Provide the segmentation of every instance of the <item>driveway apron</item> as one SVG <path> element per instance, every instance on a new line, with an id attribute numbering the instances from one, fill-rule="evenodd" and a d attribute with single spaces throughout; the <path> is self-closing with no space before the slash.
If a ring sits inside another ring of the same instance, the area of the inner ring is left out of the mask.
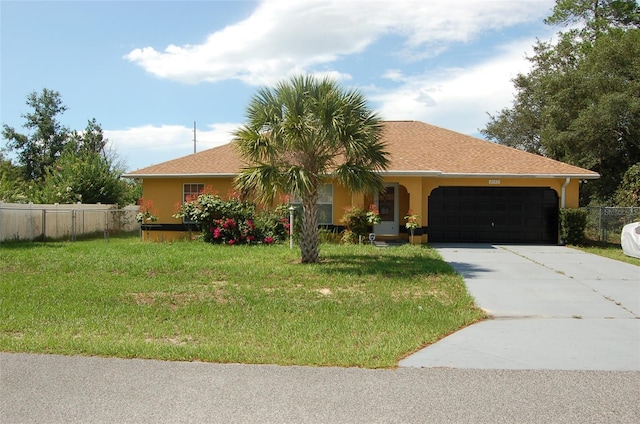
<path id="1" fill-rule="evenodd" d="M 477 305 L 485 310 L 492 318 L 463 329 L 424 349 L 402 360 L 399 365 L 405 367 L 442 367 L 488 369 L 610 370 L 640 370 L 640 267 L 590 254 L 564 246 L 535 246 L 515 245 L 442 244 L 434 246 L 444 259 L 462 276 Z"/>

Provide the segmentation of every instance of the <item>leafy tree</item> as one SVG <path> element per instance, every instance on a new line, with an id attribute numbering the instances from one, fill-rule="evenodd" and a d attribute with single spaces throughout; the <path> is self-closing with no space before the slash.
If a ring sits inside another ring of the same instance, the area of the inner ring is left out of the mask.
<path id="1" fill-rule="evenodd" d="M 66 150 L 53 166 L 48 168 L 45 180 L 42 202 L 74 203 L 79 201 L 91 204 L 99 203 L 124 205 L 132 200 L 127 198 L 129 185 L 120 178 L 122 174 L 122 169 L 114 165 L 113 161 L 99 153 L 93 152 L 85 152 L 77 153 L 71 150 Z"/>
<path id="2" fill-rule="evenodd" d="M 561 33 L 557 44 L 538 42 L 531 60 L 532 68 L 528 75 L 518 75 L 514 80 L 516 96 L 512 107 L 503 109 L 497 116 L 490 116 L 489 124 L 482 131 L 486 137 L 507 145 L 584 167 L 600 173 L 602 178 L 587 185 L 581 192 L 581 202 L 610 203 L 614 201 L 614 194 L 628 168 L 640 160 L 640 48 L 639 9 L 635 1 L 573 0 L 559 0 L 548 23 L 556 24 L 583 23 L 582 29 Z"/>
<path id="3" fill-rule="evenodd" d="M 94 117 L 92 120 L 89 120 L 85 129 L 81 134 L 76 131 L 70 134 L 66 147 L 68 149 L 70 149 L 76 153 L 97 153 L 107 157 L 107 150 L 106 148 L 108 139 L 104 138 L 103 131 L 101 126 Z"/>
<path id="4" fill-rule="evenodd" d="M 354 191 L 373 192 L 383 189 L 381 176 L 376 172 L 386 168 L 388 161 L 385 150 L 380 138 L 382 126 L 380 118 L 368 108 L 364 96 L 355 90 L 345 90 L 332 80 L 315 78 L 310 76 L 297 76 L 286 82 L 281 82 L 274 88 L 261 88 L 251 100 L 247 109 L 247 123 L 234 132 L 236 146 L 249 165 L 243 169 L 236 179 L 236 186 L 244 193 L 252 192 L 262 203 L 271 204 L 278 193 L 288 193 L 300 198 L 303 206 L 302 232 L 300 240 L 302 263 L 315 263 L 319 261 L 317 205 L 319 184 L 331 174 L 343 185 Z"/>
<path id="5" fill-rule="evenodd" d="M 63 104 L 59 93 L 45 88 L 40 94 L 33 92 L 28 95 L 26 104 L 34 110 L 30 113 L 21 115 L 26 121 L 24 128 L 34 131 L 30 134 L 20 134 L 13 128 L 3 124 L 3 137 L 8 140 L 9 148 L 17 151 L 19 163 L 23 168 L 23 179 L 28 180 L 36 180 L 43 177 L 47 168 L 52 165 L 62 152 L 68 137 L 69 130 L 58 121 L 58 116 L 66 111 L 67 107 Z"/>
<path id="6" fill-rule="evenodd" d="M 602 31 L 607 32 L 611 27 L 622 28 L 640 27 L 640 8 L 635 0 L 557 0 L 556 4 L 553 10 L 553 14 L 545 20 L 545 23 L 552 25 L 558 24 L 562 25 L 581 24 L 585 24 L 581 32 L 584 35 L 597 37 Z"/>
<path id="7" fill-rule="evenodd" d="M 23 183 L 21 176 L 21 171 L 19 167 L 15 166 L 9 158 L 5 156 L 5 151 L 0 148 L 0 201 L 9 202 L 14 202 L 20 199 Z"/>
<path id="8" fill-rule="evenodd" d="M 124 169 L 117 160 L 117 155 L 107 148 L 108 140 L 104 137 L 102 128 L 95 118 L 89 120 L 84 132 L 71 131 L 60 123 L 58 116 L 68 109 L 63 104 L 59 93 L 45 88 L 40 94 L 33 92 L 27 97 L 27 105 L 32 108 L 33 112 L 22 115 L 26 120 L 24 127 L 31 130 L 31 134 L 21 134 L 7 125 L 3 125 L 3 137 L 8 140 L 8 147 L 17 152 L 20 167 L 8 168 L 3 156 L 0 179 L 0 198 L 11 201 L 49 203 L 74 203 L 80 200 L 84 203 L 127 204 L 136 203 L 140 189 L 135 185 L 120 179 Z M 21 179 L 16 178 L 15 169 L 20 169 Z M 7 176 L 5 169 L 13 169 L 14 174 Z"/>
<path id="9" fill-rule="evenodd" d="M 616 195 L 617 204 L 621 206 L 634 207 L 640 207 L 640 162 L 639 162 L 629 168 L 625 174 Z"/>

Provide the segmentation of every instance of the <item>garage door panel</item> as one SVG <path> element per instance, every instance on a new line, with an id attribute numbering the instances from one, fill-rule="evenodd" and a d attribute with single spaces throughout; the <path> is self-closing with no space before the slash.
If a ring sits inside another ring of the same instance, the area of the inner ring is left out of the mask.
<path id="1" fill-rule="evenodd" d="M 558 213 L 558 198 L 556 192 L 549 188 L 481 187 L 441 187 L 433 191 L 429 198 L 429 241 L 515 243 L 539 243 L 556 244 L 558 239 L 557 217 Z"/>

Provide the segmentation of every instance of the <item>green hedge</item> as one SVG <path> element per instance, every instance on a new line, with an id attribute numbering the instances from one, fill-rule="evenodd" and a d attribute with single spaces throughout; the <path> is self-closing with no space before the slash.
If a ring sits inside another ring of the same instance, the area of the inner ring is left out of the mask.
<path id="1" fill-rule="evenodd" d="M 588 215 L 586 210 L 582 209 L 560 209 L 560 236 L 562 241 L 567 244 L 574 245 L 580 244 L 584 241 Z"/>

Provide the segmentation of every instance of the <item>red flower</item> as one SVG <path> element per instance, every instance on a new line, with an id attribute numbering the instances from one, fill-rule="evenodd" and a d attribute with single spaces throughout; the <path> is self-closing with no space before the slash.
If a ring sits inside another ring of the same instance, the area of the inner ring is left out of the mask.
<path id="1" fill-rule="evenodd" d="M 220 228 L 217 227 L 213 229 L 213 235 L 214 239 L 216 239 L 220 238 L 221 234 L 221 232 Z"/>
<path id="2" fill-rule="evenodd" d="M 273 243 L 274 240 L 273 237 L 267 237 L 264 239 L 264 243 L 266 244 L 270 244 Z"/>

